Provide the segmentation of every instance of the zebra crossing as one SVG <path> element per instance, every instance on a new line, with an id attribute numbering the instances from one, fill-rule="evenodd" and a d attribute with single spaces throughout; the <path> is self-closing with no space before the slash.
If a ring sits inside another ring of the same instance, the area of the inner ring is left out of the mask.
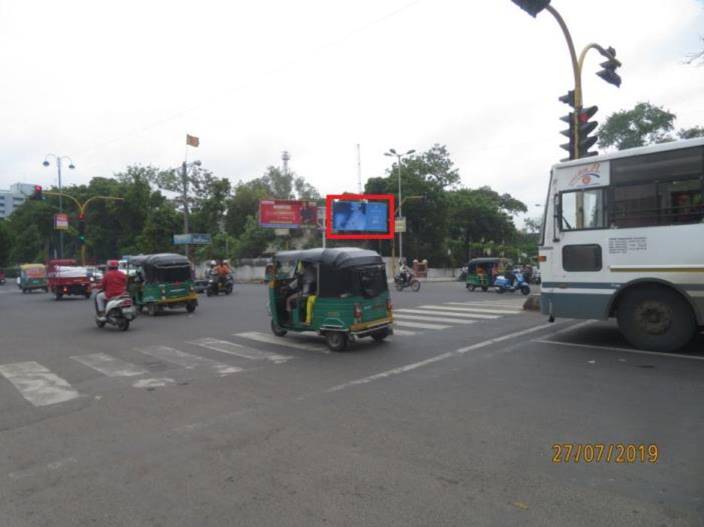
<path id="1" fill-rule="evenodd" d="M 201 337 L 181 343 L 178 348 L 162 344 L 148 345 L 110 353 L 100 352 L 73 355 L 63 362 L 54 360 L 54 371 L 36 361 L 26 361 L 0 365 L 0 389 L 8 389 L 2 383 L 9 384 L 27 402 L 36 407 L 45 407 L 67 402 L 88 395 L 89 387 L 79 381 L 73 386 L 69 378 L 84 378 L 90 373 L 118 382 L 124 381 L 133 388 L 150 389 L 176 384 L 176 372 L 182 371 L 222 377 L 238 374 L 267 364 L 280 365 L 301 356 L 301 352 L 328 356 L 330 352 L 319 338 L 308 335 L 288 336 L 284 338 L 276 337 L 267 332 L 246 331 L 231 334 L 232 340 L 210 337 Z M 517 304 L 501 303 L 448 302 L 443 304 L 424 305 L 394 310 L 394 339 L 414 336 L 425 330 L 445 330 L 455 327 L 466 327 L 520 313 L 520 308 Z"/>
<path id="2" fill-rule="evenodd" d="M 412 336 L 417 334 L 417 330 L 442 330 L 449 329 L 455 326 L 466 326 L 486 321 L 495 320 L 507 316 L 516 315 L 522 313 L 521 304 L 508 302 L 447 302 L 442 304 L 432 304 L 416 306 L 411 308 L 394 309 L 394 334 L 401 336 Z"/>

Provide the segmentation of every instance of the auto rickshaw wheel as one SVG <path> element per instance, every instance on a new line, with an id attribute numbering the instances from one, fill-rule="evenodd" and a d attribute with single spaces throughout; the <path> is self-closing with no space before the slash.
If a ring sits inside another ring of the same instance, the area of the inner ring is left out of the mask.
<path id="1" fill-rule="evenodd" d="M 44 293 L 48 293 L 49 291 L 48 287 L 43 287 L 45 288 L 42 288 L 44 292 Z"/>
<path id="2" fill-rule="evenodd" d="M 476 286 L 472 284 L 467 284 L 467 289 L 468 289 L 472 292 L 474 292 L 476 290 Z"/>
<path id="3" fill-rule="evenodd" d="M 389 334 L 388 328 L 384 328 L 376 331 L 371 334 L 372 337 L 375 341 L 380 342 L 384 340 Z"/>
<path id="4" fill-rule="evenodd" d="M 325 334 L 326 342 L 329 348 L 333 351 L 343 351 L 347 348 L 348 342 L 348 337 L 345 332 L 337 331 L 330 331 Z"/>
<path id="5" fill-rule="evenodd" d="M 186 305 L 186 309 L 188 313 L 192 313 L 196 310 L 197 304 L 195 301 L 188 301 Z"/>
<path id="6" fill-rule="evenodd" d="M 274 335 L 278 337 L 282 337 L 286 335 L 288 331 L 284 329 L 280 326 L 272 319 L 271 322 L 271 330 Z"/>
<path id="7" fill-rule="evenodd" d="M 27 289 L 25 288 L 23 288 L 22 291 L 23 294 L 26 294 L 27 293 Z"/>
<path id="8" fill-rule="evenodd" d="M 487 292 L 488 291 L 488 287 L 486 286 L 482 286 L 481 288 L 483 292 Z"/>
<path id="9" fill-rule="evenodd" d="M 60 300 L 62 299 L 63 295 L 63 294 L 58 292 L 56 293 L 55 294 L 55 300 L 59 301 Z"/>

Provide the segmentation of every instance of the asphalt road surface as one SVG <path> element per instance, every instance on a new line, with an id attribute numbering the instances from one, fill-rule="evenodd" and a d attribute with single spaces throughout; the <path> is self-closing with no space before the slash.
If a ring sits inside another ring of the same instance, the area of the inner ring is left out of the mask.
<path id="1" fill-rule="evenodd" d="M 704 334 L 681 354 L 642 353 L 627 346 L 611 323 L 562 320 L 550 325 L 540 314 L 521 312 L 522 297 L 466 291 L 461 283 L 426 283 L 420 292 L 392 293 L 398 333 L 384 343 L 362 340 L 343 353 L 328 353 L 320 337 L 297 335 L 275 338 L 269 332 L 265 285 L 240 285 L 231 297 L 204 298 L 193 316 L 181 311 L 137 319 L 127 333 L 94 326 L 91 301 L 69 299 L 58 302 L 46 294 L 21 295 L 11 283 L 0 288 L 0 526 L 319 526 L 460 526 L 702 526 L 704 520 Z M 590 462 L 573 458 L 585 445 L 622 448 L 625 454 Z"/>

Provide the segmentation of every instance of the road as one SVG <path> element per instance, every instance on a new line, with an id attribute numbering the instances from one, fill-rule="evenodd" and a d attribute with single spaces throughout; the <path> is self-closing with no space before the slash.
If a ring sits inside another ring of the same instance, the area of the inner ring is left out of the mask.
<path id="1" fill-rule="evenodd" d="M 318 337 L 296 335 L 272 341 L 265 308 L 265 285 L 241 285 L 231 297 L 204 298 L 193 316 L 177 310 L 160 317 L 139 317 L 127 333 L 94 327 L 91 302 L 79 299 L 57 302 L 45 294 L 21 295 L 11 284 L 0 288 L 0 526 L 185 526 L 342 525 L 699 526 L 704 524 L 704 334 L 680 355 L 638 353 L 622 341 L 612 323 L 560 320 L 550 325 L 540 314 L 522 311 L 519 296 L 465 291 L 460 283 L 429 283 L 419 292 L 392 293 L 398 332 L 387 342 L 360 341 L 343 353 L 328 353 Z M 658 462 L 553 462 L 554 443 L 658 445 Z"/>

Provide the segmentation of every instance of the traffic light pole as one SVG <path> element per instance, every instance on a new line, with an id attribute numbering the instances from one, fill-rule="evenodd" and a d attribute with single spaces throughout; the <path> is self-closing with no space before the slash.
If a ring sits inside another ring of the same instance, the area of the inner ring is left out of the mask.
<path id="1" fill-rule="evenodd" d="M 88 205 L 95 200 L 118 201 L 124 201 L 124 198 L 108 196 L 93 196 L 82 203 L 73 196 L 59 192 L 44 191 L 43 194 L 54 196 L 58 196 L 61 204 L 62 197 L 65 197 L 73 201 L 79 210 L 79 221 L 85 222 L 85 213 Z M 81 247 L 80 251 L 81 265 L 85 265 L 85 245 L 84 240 L 81 240 Z M 60 251 L 63 259 L 63 245 Z M 61 235 L 63 241 L 63 231 L 59 231 Z"/>

